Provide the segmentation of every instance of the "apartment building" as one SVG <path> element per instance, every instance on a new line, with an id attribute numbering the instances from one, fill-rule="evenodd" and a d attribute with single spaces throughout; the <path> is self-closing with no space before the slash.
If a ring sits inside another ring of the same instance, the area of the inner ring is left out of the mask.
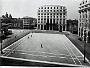
<path id="1" fill-rule="evenodd" d="M 46 6 L 42 6 L 38 8 L 37 17 L 38 15 L 37 22 L 37 29 L 42 30 L 55 30 L 62 31 L 66 31 L 66 24 L 67 14 L 67 10 L 65 6 L 53 5 L 44 5 Z"/>
<path id="2" fill-rule="evenodd" d="M 90 42 L 90 0 L 83 0 L 80 4 L 78 12 L 79 13 L 78 18 L 78 37 L 79 35 L 82 39 L 83 38 L 84 41 L 89 42 Z"/>

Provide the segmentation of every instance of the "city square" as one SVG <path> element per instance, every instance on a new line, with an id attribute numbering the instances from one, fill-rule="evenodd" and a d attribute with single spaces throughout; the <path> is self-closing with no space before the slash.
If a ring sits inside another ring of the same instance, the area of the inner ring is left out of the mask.
<path id="1" fill-rule="evenodd" d="M 3 66 L 28 66 L 33 67 L 31 66 L 38 67 L 90 67 L 90 0 L 3 0 L 1 1 L 0 2 L 0 53 L 0 65 Z"/>
<path id="2" fill-rule="evenodd" d="M 50 62 L 54 64 L 56 63 L 58 64 L 62 63 L 60 64 L 66 65 L 64 64 L 74 66 L 74 65 L 78 66 L 89 65 L 89 63 L 86 63 L 86 65 L 83 61 L 83 55 L 75 46 L 63 33 L 59 34 L 47 33 L 34 33 L 34 31 L 32 32 L 19 40 L 9 46 L 4 49 L 3 50 L 4 54 L 3 55 L 4 57 L 8 57 L 14 59 L 12 58 L 18 59 L 22 59 L 26 61 L 39 62 L 46 63 L 44 62 L 50 63 Z M 89 61 L 86 58 L 87 62 Z"/>

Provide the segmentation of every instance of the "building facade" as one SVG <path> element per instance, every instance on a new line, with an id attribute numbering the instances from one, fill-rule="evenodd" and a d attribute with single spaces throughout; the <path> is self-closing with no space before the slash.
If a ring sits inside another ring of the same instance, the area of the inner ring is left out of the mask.
<path id="1" fill-rule="evenodd" d="M 34 19 L 30 17 L 27 16 L 22 18 L 23 20 L 23 27 L 24 29 L 28 29 L 32 28 L 31 24 L 32 24 Z"/>
<path id="2" fill-rule="evenodd" d="M 79 12 L 78 21 L 78 36 L 82 37 L 84 41 L 89 42 L 90 42 L 90 0 L 83 0 L 80 4 L 78 12 Z"/>
<path id="3" fill-rule="evenodd" d="M 38 8 L 37 17 L 38 15 L 37 22 L 37 29 L 44 30 L 53 30 L 66 31 L 66 24 L 67 14 L 67 10 L 65 6 L 51 5 L 45 5 L 47 6 L 42 6 Z"/>
<path id="4" fill-rule="evenodd" d="M 76 20 L 72 20 L 71 19 L 67 20 L 67 31 L 68 31 L 74 34 L 78 34 L 78 20 L 74 19 Z"/>

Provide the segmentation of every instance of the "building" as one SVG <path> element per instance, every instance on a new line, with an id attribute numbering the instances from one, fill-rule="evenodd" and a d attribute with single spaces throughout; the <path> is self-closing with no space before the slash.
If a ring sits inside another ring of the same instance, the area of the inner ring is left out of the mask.
<path id="1" fill-rule="evenodd" d="M 26 16 L 22 18 L 23 20 L 23 28 L 26 29 L 30 29 L 34 28 L 34 22 L 35 18 L 30 17 Z"/>
<path id="2" fill-rule="evenodd" d="M 83 38 L 84 41 L 89 42 L 90 42 L 90 0 L 83 0 L 80 4 L 78 12 L 79 12 L 78 21 L 78 37 L 79 35 L 82 39 Z"/>
<path id="3" fill-rule="evenodd" d="M 37 29 L 44 30 L 53 30 L 66 31 L 66 24 L 67 14 L 67 10 L 65 6 L 53 5 L 44 5 L 46 6 L 42 6 L 38 8 L 37 17 L 38 15 L 37 24 Z"/>
<path id="4" fill-rule="evenodd" d="M 10 29 L 15 28 L 22 28 L 22 25 L 23 23 L 21 18 L 12 18 L 12 15 L 7 13 L 7 11 L 5 15 L 2 15 L 3 21 L 1 22 L 8 24 Z"/>
<path id="5" fill-rule="evenodd" d="M 78 34 L 78 20 L 74 19 L 76 20 L 72 20 L 71 19 L 67 20 L 67 31 L 68 31 L 74 34 Z"/>

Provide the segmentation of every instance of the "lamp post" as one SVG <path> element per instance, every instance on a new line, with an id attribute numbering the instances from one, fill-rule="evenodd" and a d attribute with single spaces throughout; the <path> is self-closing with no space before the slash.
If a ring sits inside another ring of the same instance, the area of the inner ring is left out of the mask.
<path id="1" fill-rule="evenodd" d="M 86 53 L 86 41 L 84 41 L 84 64 L 86 61 L 85 62 Z"/>
<path id="2" fill-rule="evenodd" d="M 86 36 L 87 36 L 86 32 L 86 28 L 85 27 L 84 38 L 84 63 L 86 63 L 85 56 L 86 58 L 86 46 L 87 40 Z"/>

